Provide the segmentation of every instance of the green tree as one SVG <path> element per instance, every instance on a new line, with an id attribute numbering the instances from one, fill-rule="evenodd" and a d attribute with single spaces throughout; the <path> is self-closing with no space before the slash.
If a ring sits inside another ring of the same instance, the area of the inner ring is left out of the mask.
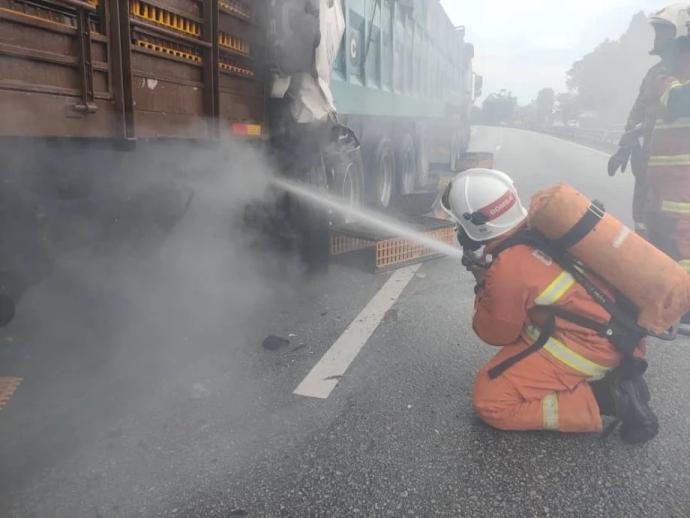
<path id="1" fill-rule="evenodd" d="M 582 111 L 590 112 L 596 119 L 598 125 L 620 125 L 624 122 L 637 94 L 640 82 L 647 71 L 657 60 L 648 54 L 653 42 L 653 32 L 644 13 L 640 12 L 634 16 L 627 31 L 617 40 L 606 40 L 574 64 L 568 73 L 567 81 L 569 89 L 578 96 L 578 102 Z"/>
<path id="2" fill-rule="evenodd" d="M 490 94 L 484 101 L 482 105 L 482 116 L 483 120 L 486 124 L 495 125 L 510 122 L 513 120 L 518 103 L 517 98 L 509 91 L 504 89 L 499 92 Z"/>
<path id="3" fill-rule="evenodd" d="M 538 92 L 537 98 L 534 102 L 536 110 L 536 117 L 538 125 L 547 126 L 551 126 L 553 120 L 553 116 L 555 108 L 556 95 L 554 90 L 551 88 L 544 88 Z"/>
<path id="4" fill-rule="evenodd" d="M 555 116 L 565 125 L 567 125 L 569 121 L 576 120 L 580 114 L 579 101 L 577 96 L 567 91 L 566 93 L 559 93 L 556 97 L 556 101 Z"/>

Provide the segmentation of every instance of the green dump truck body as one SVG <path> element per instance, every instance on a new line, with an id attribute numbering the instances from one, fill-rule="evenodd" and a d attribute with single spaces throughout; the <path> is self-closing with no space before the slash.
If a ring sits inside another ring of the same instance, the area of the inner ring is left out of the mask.
<path id="1" fill-rule="evenodd" d="M 436 0 L 393 1 L 386 0 L 342 0 L 346 24 L 346 32 L 332 76 L 332 88 L 339 113 L 349 115 L 429 118 L 441 119 L 467 111 L 472 100 L 472 47 L 464 42 L 464 29 L 454 27 L 441 5 Z"/>

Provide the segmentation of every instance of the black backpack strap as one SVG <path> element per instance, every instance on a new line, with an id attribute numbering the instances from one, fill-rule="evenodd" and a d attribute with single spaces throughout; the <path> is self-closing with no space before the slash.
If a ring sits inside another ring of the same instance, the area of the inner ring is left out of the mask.
<path id="1" fill-rule="evenodd" d="M 562 256 L 556 260 L 564 269 L 570 273 L 573 277 L 599 305 L 603 307 L 612 317 L 605 335 L 614 346 L 625 356 L 631 356 L 637 347 L 640 340 L 649 334 L 647 330 L 639 326 L 633 317 L 592 282 L 590 278 L 568 257 Z"/>
<path id="2" fill-rule="evenodd" d="M 526 349 L 502 362 L 488 371 L 489 378 L 494 380 L 517 363 L 540 350 L 544 347 L 555 331 L 555 317 L 551 314 L 546 324 L 542 329 L 538 339 L 530 346 Z"/>
<path id="3" fill-rule="evenodd" d="M 564 319 L 582 327 L 590 329 L 596 332 L 603 337 L 610 337 L 610 326 L 576 313 L 558 307 L 544 306 L 539 306 L 543 310 L 548 311 L 549 317 L 547 324 L 543 327 L 537 340 L 528 348 L 489 370 L 489 375 L 490 379 L 495 379 L 518 362 L 543 348 L 554 333 L 556 328 L 556 317 Z"/>
<path id="4" fill-rule="evenodd" d="M 579 221 L 565 234 L 558 239 L 552 241 L 552 245 L 557 249 L 565 251 L 581 241 L 586 235 L 590 233 L 603 218 L 606 213 L 602 203 L 597 201 L 593 201 L 588 208 L 588 209 Z"/>
<path id="5" fill-rule="evenodd" d="M 571 257 L 562 249 L 556 248 L 552 242 L 536 231 L 527 229 L 499 243 L 492 251 L 494 257 L 511 247 L 523 244 L 540 250 L 547 254 L 575 279 L 599 305 L 603 307 L 612 317 L 610 323 L 602 323 L 562 308 L 546 306 L 542 308 L 549 311 L 549 319 L 535 342 L 526 349 L 489 370 L 489 379 L 495 379 L 518 362 L 543 348 L 555 331 L 555 319 L 558 317 L 596 332 L 601 336 L 607 338 L 626 359 L 632 359 L 639 342 L 649 332 L 639 326 L 633 317 L 592 282 Z M 603 216 L 603 209 L 594 202 L 592 206 L 599 210 L 590 210 L 576 226 L 577 232 L 568 232 L 561 240 L 570 235 L 563 243 L 571 241 L 575 244 L 589 232 Z M 583 228 L 590 227 L 583 234 Z"/>
<path id="6" fill-rule="evenodd" d="M 524 229 L 514 235 L 503 240 L 491 249 L 491 255 L 495 258 L 499 256 L 504 251 L 510 248 L 520 245 L 526 245 L 543 250 L 546 247 L 548 247 L 548 243 L 545 237 L 536 231 L 529 229 Z"/>
<path id="7" fill-rule="evenodd" d="M 607 323 L 603 323 L 577 313 L 557 307 L 549 307 L 549 309 L 553 315 L 575 324 L 581 327 L 595 331 L 599 336 L 606 337 L 610 336 L 611 327 Z"/>
<path id="8" fill-rule="evenodd" d="M 616 348 L 625 355 L 631 355 L 642 338 L 649 335 L 649 331 L 639 326 L 636 320 L 630 313 L 605 293 L 587 276 L 570 255 L 561 248 L 558 248 L 544 236 L 535 230 L 528 229 L 521 232 L 499 244 L 492 252 L 496 256 L 507 249 L 520 244 L 524 244 L 539 249 L 548 255 L 575 279 L 599 305 L 603 307 L 612 317 L 608 332 L 606 335 Z M 585 215 L 581 221 L 598 222 L 601 218 L 596 215 L 598 210 L 602 218 L 604 213 L 600 206 L 594 201 L 591 207 L 597 207 L 588 211 L 592 216 Z"/>

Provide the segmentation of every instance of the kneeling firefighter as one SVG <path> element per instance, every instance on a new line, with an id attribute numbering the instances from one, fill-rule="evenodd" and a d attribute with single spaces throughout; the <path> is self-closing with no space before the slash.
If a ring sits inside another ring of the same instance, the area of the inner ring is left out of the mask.
<path id="1" fill-rule="evenodd" d="M 502 349 L 480 372 L 476 380 L 473 399 L 476 412 L 488 425 L 505 430 L 551 430 L 563 432 L 602 432 L 602 415 L 616 417 L 607 433 L 621 423 L 621 436 L 626 442 L 637 443 L 651 440 L 658 432 L 658 419 L 649 407 L 650 395 L 643 376 L 646 369 L 643 339 L 649 332 L 637 324 L 647 319 L 651 324 L 657 316 L 652 307 L 643 315 L 609 283 L 588 271 L 582 261 L 576 260 L 570 253 L 587 240 L 606 236 L 615 221 L 623 230 L 616 229 L 612 236 L 619 248 L 628 254 L 627 246 L 648 247 L 637 251 L 674 268 L 676 264 L 612 217 L 571 188 L 562 184 L 542 199 L 543 216 L 550 224 L 569 208 L 554 202 L 561 196 L 578 204 L 585 202 L 583 213 L 569 231 L 554 241 L 534 228 L 530 210 L 530 220 L 510 177 L 498 170 L 473 169 L 457 175 L 443 195 L 442 206 L 458 225 L 459 239 L 464 248 L 475 251 L 475 261 L 464 263 L 477 279 L 473 328 L 481 339 Z M 677 296 L 676 313 L 681 314 L 687 305 L 689 288 L 684 284 Z"/>

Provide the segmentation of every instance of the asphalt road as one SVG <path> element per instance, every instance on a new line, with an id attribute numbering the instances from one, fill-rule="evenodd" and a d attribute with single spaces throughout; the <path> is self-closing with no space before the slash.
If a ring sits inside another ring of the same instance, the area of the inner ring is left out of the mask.
<path id="1" fill-rule="evenodd" d="M 690 343 L 651 344 L 649 381 L 662 428 L 659 437 L 649 444 L 631 448 L 614 437 L 604 442 L 598 436 L 498 432 L 483 425 L 473 414 L 470 397 L 474 375 L 494 351 L 471 333 L 472 281 L 454 260 L 437 260 L 409 273 L 412 279 L 325 400 L 295 395 L 294 390 L 350 325 L 364 325 L 361 312 L 390 278 L 335 264 L 326 275 L 306 276 L 294 262 L 263 249 L 251 251 L 212 216 L 192 213 L 160 251 L 124 261 L 116 257 L 72 257 L 23 300 L 18 317 L 0 336 L 0 374 L 24 377 L 14 397 L 0 413 L 0 517 L 66 517 L 401 516 L 534 517 L 539 516 L 690 517 L 690 389 L 687 384 L 690 361 Z M 629 177 L 607 178 L 603 153 L 548 136 L 508 129 L 477 129 L 473 149 L 496 151 L 496 166 L 512 174 L 525 196 L 544 186 L 565 179 L 624 218 L 629 212 L 632 182 Z M 291 344 L 271 352 L 261 345 L 267 335 L 287 337 Z"/>

